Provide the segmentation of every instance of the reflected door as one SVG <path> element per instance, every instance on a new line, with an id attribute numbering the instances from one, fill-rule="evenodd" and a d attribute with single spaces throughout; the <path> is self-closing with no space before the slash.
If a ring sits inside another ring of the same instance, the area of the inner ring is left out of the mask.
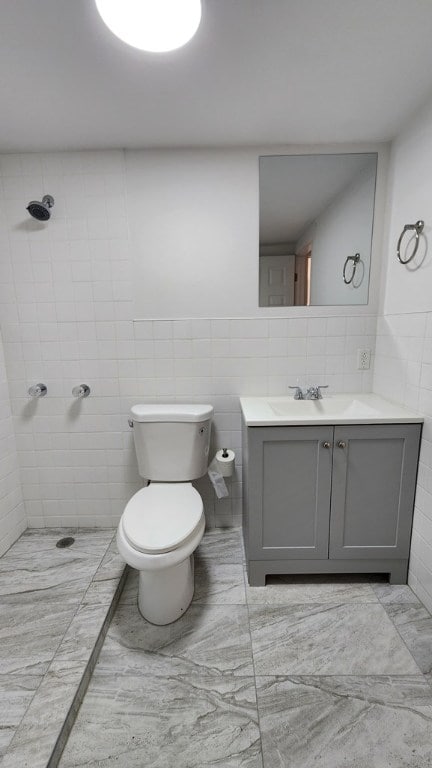
<path id="1" fill-rule="evenodd" d="M 259 306 L 294 306 L 295 268 L 295 255 L 280 255 L 278 256 L 261 256 L 259 260 L 260 265 L 259 286 Z"/>

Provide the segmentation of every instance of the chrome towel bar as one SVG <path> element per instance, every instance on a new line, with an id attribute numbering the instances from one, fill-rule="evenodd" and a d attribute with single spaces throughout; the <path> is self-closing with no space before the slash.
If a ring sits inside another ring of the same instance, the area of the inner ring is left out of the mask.
<path id="1" fill-rule="evenodd" d="M 423 230 L 424 226 L 424 220 L 419 220 L 414 224 L 409 224 L 405 225 L 399 237 L 397 245 L 397 255 L 398 259 L 401 264 L 407 264 L 413 259 L 417 252 L 419 243 L 419 239 L 420 235 Z M 412 231 L 413 229 L 415 232 L 415 244 L 412 252 L 410 256 L 406 259 L 402 259 L 400 252 L 401 244 L 404 236 L 407 231 Z"/>

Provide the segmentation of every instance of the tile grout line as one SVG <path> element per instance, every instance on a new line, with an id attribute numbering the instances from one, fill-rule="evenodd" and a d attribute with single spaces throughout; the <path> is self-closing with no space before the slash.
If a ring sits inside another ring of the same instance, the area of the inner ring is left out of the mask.
<path id="1" fill-rule="evenodd" d="M 115 534 L 114 532 L 113 535 L 106 546 L 105 550 L 98 561 L 88 586 L 82 594 L 79 602 L 52 656 L 45 671 L 42 675 L 38 685 L 33 694 L 19 723 L 16 728 L 13 736 L 7 747 L 3 757 L 6 757 L 10 751 L 12 751 L 17 738 L 18 738 L 20 729 L 24 722 L 30 708 L 33 703 L 57 656 L 61 647 L 65 637 L 80 608 L 83 604 L 85 597 L 94 581 L 96 575 L 99 570 L 104 559 L 108 551 L 112 544 Z M 102 531 L 107 529 L 99 529 Z"/>
<path id="2" fill-rule="evenodd" d="M 259 732 L 259 736 L 261 753 L 261 760 L 263 768 L 265 768 L 264 752 L 262 738 L 262 733 L 260 712 L 258 699 L 257 678 L 254 653 L 253 650 L 253 644 L 250 617 L 249 605 L 247 589 L 249 585 L 247 577 L 246 562 L 243 541 L 243 535 L 242 538 L 242 546 L 243 552 L 242 563 L 243 577 L 245 592 L 245 599 L 248 625 L 248 629 L 250 640 L 252 662 L 255 694 L 256 699 L 257 717 L 257 723 Z"/>
<path id="3" fill-rule="evenodd" d="M 57 768 L 60 759 L 72 729 L 92 676 L 107 634 L 110 625 L 124 587 L 129 570 L 129 566 L 125 565 L 118 584 L 109 606 L 102 626 L 95 641 L 93 649 L 86 664 L 76 691 L 71 704 L 67 713 L 48 762 L 46 768 Z"/>
<path id="4" fill-rule="evenodd" d="M 397 633 L 408 652 L 410 654 L 418 668 L 420 673 L 427 684 L 428 683 L 432 688 L 432 679 L 430 682 L 420 667 L 413 653 L 402 635 L 399 630 L 397 625 L 389 614 L 386 609 L 386 605 L 380 601 L 380 603 L 384 609 L 387 617 L 395 629 Z M 416 603 L 387 603 L 387 605 L 392 605 L 407 606 L 411 605 L 419 606 L 425 609 L 430 616 L 429 612 L 420 600 Z"/>
<path id="5" fill-rule="evenodd" d="M 16 728 L 13 736 L 6 749 L 4 756 L 9 752 L 13 745 L 16 737 L 29 709 L 33 702 L 56 656 L 67 632 L 72 622 L 75 618 L 80 607 L 81 607 L 84 597 L 87 593 L 100 566 L 113 539 L 111 539 L 96 568 L 91 578 L 91 580 L 88 586 L 83 593 L 79 603 L 58 644 L 52 656 L 44 673 L 41 674 L 39 683 L 33 694 L 19 723 Z M 46 529 L 48 533 L 50 529 Z"/>

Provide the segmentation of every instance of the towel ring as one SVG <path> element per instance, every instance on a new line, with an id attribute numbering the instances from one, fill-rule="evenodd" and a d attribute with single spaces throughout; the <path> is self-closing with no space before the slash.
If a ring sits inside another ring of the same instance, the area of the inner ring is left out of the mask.
<path id="1" fill-rule="evenodd" d="M 413 259 L 417 252 L 419 243 L 419 237 L 424 227 L 424 220 L 419 220 L 414 224 L 409 224 L 405 225 L 399 237 L 397 245 L 397 255 L 398 259 L 401 264 L 407 264 Z M 402 241 L 404 236 L 406 232 L 411 230 L 415 230 L 415 243 L 413 251 L 411 255 L 405 260 L 401 258 L 400 251 Z"/>
<path id="2" fill-rule="evenodd" d="M 357 253 L 353 256 L 349 256 L 346 258 L 343 270 L 343 279 L 345 284 L 348 285 L 352 283 L 355 276 L 357 265 L 360 260 L 360 255 L 361 254 Z M 353 262 L 352 269 L 352 273 L 349 279 L 346 278 L 346 270 L 348 263 L 350 260 Z"/>

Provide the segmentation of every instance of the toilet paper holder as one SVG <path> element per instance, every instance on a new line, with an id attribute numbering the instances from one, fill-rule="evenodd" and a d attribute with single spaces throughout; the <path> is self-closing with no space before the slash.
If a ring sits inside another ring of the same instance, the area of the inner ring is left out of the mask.
<path id="1" fill-rule="evenodd" d="M 230 449 L 226 448 L 222 448 L 217 451 L 215 457 L 217 466 L 220 473 L 223 477 L 230 477 L 233 475 L 235 460 L 235 453 Z"/>

